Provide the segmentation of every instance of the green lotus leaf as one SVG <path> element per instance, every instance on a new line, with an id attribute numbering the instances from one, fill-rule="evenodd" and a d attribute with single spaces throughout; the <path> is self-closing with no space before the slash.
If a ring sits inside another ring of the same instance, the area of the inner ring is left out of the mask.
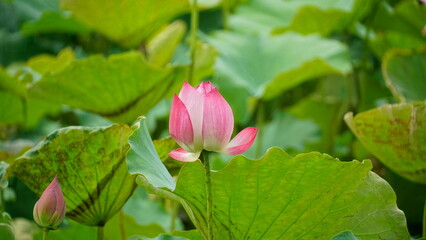
<path id="1" fill-rule="evenodd" d="M 339 42 L 322 38 L 314 35 L 307 36 L 291 33 L 278 36 L 265 36 L 247 35 L 221 31 L 214 34 L 208 41 L 221 53 L 216 64 L 215 82 L 219 85 L 221 92 L 233 107 L 237 119 L 242 119 L 248 112 L 248 98 L 253 96 L 257 98 L 271 99 L 304 82 L 321 76 L 338 74 L 343 75 L 348 73 L 351 69 L 347 48 Z M 239 89 L 237 93 L 234 89 Z"/>
<path id="2" fill-rule="evenodd" d="M 43 33 L 58 33 L 81 34 L 88 34 L 91 30 L 80 24 L 65 14 L 60 12 L 48 11 L 44 11 L 40 18 L 35 21 L 27 22 L 24 23 L 20 31 L 25 35 L 33 35 Z"/>
<path id="3" fill-rule="evenodd" d="M 426 100 L 426 51 L 420 52 L 416 52 L 408 50 L 390 50 L 385 56 L 383 60 L 382 67 L 383 74 L 386 81 L 387 85 L 392 92 L 394 96 L 403 102 L 407 101 L 410 102 Z"/>
<path id="4" fill-rule="evenodd" d="M 40 195 L 56 175 L 63 192 L 67 207 L 67 216 L 80 223 L 93 226 L 102 226 L 113 216 L 117 213 L 133 192 L 135 188 L 135 177 L 128 174 L 125 156 L 129 148 L 127 141 L 132 131 L 129 126 L 121 124 L 116 124 L 103 128 L 84 127 L 68 127 L 57 130 L 48 136 L 36 146 L 11 163 L 7 171 L 8 176 L 16 176 L 33 191 Z"/>
<path id="5" fill-rule="evenodd" d="M 285 1 L 279 0 L 256 0 L 251 1 L 247 4 L 240 5 L 237 9 L 235 14 L 231 16 L 230 21 L 232 28 L 242 32 L 271 33 L 280 33 L 286 31 L 292 31 L 307 34 L 318 33 L 323 35 L 327 35 L 336 31 L 341 31 L 366 15 L 372 8 L 377 1 L 370 1 L 366 2 L 361 0 L 337 1 L 333 0 L 296 0 L 289 0 Z"/>
<path id="6" fill-rule="evenodd" d="M 184 67 L 177 67 L 169 66 L 159 69 L 148 64 L 143 56 L 138 52 L 129 52 L 112 55 L 107 59 L 98 55 L 91 56 L 85 59 L 75 60 L 71 62 L 63 63 L 63 70 L 54 72 L 50 71 L 43 74 L 41 79 L 28 90 L 31 97 L 59 104 L 65 104 L 71 107 L 77 108 L 98 114 L 110 120 L 118 122 L 131 123 L 140 115 L 148 112 L 153 106 L 170 93 L 178 91 L 179 87 L 182 85 L 186 70 Z"/>
<path id="7" fill-rule="evenodd" d="M 366 148 L 380 160 L 384 164 L 395 172 L 404 177 L 415 182 L 426 184 L 426 102 L 417 102 L 415 103 L 387 104 L 375 109 L 357 114 L 354 117 L 352 113 L 345 114 L 345 121 L 352 131 Z"/>
<path id="8" fill-rule="evenodd" d="M 89 1 L 83 0 L 61 0 L 61 7 L 72 12 L 72 16 L 78 21 L 95 30 L 112 40 L 126 47 L 132 48 L 137 46 L 150 37 L 155 32 L 168 22 L 178 16 L 189 11 L 189 1 L 185 0 L 166 0 L 162 1 L 152 0 L 110 0 L 106 2 L 102 0 L 93 0 Z"/>
<path id="9" fill-rule="evenodd" d="M 410 239 L 404 214 L 397 208 L 395 194 L 390 186 L 382 179 L 370 171 L 372 166 L 370 161 L 362 161 L 342 162 L 325 154 L 314 152 L 292 157 L 279 148 L 271 148 L 260 160 L 253 160 L 240 156 L 235 157 L 223 170 L 211 173 L 212 209 L 212 232 L 215 239 L 329 239 L 343 231 L 351 230 L 355 236 L 363 240 L 374 239 Z M 149 191 L 161 196 L 180 200 L 199 232 L 206 238 L 208 229 L 207 216 L 206 182 L 205 170 L 200 161 L 185 164 L 179 175 L 175 192 L 153 187 L 144 177 L 138 177 L 137 182 Z"/>

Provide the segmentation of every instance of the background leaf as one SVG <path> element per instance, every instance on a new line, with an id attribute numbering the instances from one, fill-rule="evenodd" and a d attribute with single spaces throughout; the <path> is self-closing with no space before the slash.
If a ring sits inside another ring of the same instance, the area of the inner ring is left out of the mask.
<path id="1" fill-rule="evenodd" d="M 384 77 L 389 88 L 397 99 L 404 102 L 407 101 L 409 102 L 426 100 L 426 50 L 419 52 L 404 50 L 391 50 L 384 56 L 382 67 Z"/>
<path id="2" fill-rule="evenodd" d="M 209 40 L 221 53 L 216 64 L 216 72 L 214 77 L 224 96 L 237 111 L 235 112 L 236 118 L 243 119 L 244 113 L 248 114 L 248 97 L 252 97 L 270 99 L 279 95 L 305 81 L 318 77 L 331 74 L 347 74 L 350 70 L 347 48 L 335 41 L 324 39 L 314 35 L 308 36 L 303 36 L 293 33 L 277 36 L 262 36 L 248 35 L 226 32 L 217 32 Z M 237 94 L 234 89 L 239 89 Z"/>
<path id="3" fill-rule="evenodd" d="M 129 123 L 135 120 L 137 116 L 147 112 L 160 100 L 182 84 L 185 70 L 184 69 L 170 66 L 162 69 L 155 68 L 148 65 L 142 55 L 137 52 L 129 52 L 125 53 L 112 55 L 107 59 L 97 55 L 81 60 L 76 60 L 68 64 L 62 71 L 45 73 L 41 80 L 35 84 L 29 91 L 29 95 L 35 98 L 62 104 L 96 113 L 113 121 Z"/>
<path id="4" fill-rule="evenodd" d="M 132 48 L 137 46 L 153 34 L 157 30 L 175 17 L 189 11 L 189 5 L 187 0 L 164 0 L 160 1 L 152 0 L 110 0 L 107 4 L 102 0 L 84 1 L 86 0 L 61 0 L 61 7 L 72 12 L 73 17 L 80 22 L 103 34 L 110 39 L 126 47 Z"/>
<path id="5" fill-rule="evenodd" d="M 345 121 L 352 131 L 368 150 L 387 166 L 400 175 L 412 181 L 426 184 L 426 147 L 426 102 L 419 102 L 407 104 L 388 104 L 372 110 L 360 113 L 355 116 L 351 113 L 345 114 Z"/>

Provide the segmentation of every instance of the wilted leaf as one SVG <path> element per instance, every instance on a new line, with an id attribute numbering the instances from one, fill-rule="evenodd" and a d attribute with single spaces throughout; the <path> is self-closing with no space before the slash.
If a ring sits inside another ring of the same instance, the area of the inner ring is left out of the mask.
<path id="1" fill-rule="evenodd" d="M 132 131 L 127 125 L 117 124 L 107 127 L 100 128 L 82 127 L 69 127 L 60 129 L 54 132 L 32 149 L 13 162 L 7 170 L 8 175 L 17 177 L 28 186 L 31 190 L 40 195 L 56 175 L 62 189 L 67 206 L 67 216 L 83 224 L 103 226 L 123 205 L 131 195 L 135 187 L 134 181 L 135 177 L 128 174 L 125 159 L 125 155 L 129 147 L 127 140 Z"/>
<path id="2" fill-rule="evenodd" d="M 345 121 L 352 131 L 368 150 L 376 156 L 383 163 L 395 172 L 409 180 L 421 183 L 426 184 L 426 102 L 418 102 L 407 104 L 388 104 L 372 110 L 360 113 L 355 116 L 351 113 L 345 114 Z"/>
<path id="3" fill-rule="evenodd" d="M 409 102 L 426 100 L 426 51 L 420 52 L 416 52 L 408 50 L 390 50 L 385 56 L 383 60 L 382 67 L 383 74 L 387 84 L 394 96 L 403 102 L 407 101 Z"/>
<path id="4" fill-rule="evenodd" d="M 358 237 L 364 240 L 373 239 L 409 239 L 404 215 L 396 206 L 396 197 L 390 186 L 382 179 L 370 171 L 372 166 L 369 161 L 342 162 L 327 155 L 314 152 L 298 155 L 293 158 L 278 148 L 271 148 L 266 155 L 259 160 L 251 160 L 241 156 L 234 157 L 225 169 L 211 173 L 213 221 L 211 220 L 214 238 L 219 239 L 329 239 L 341 232 L 349 229 Z M 205 238 L 207 234 L 207 207 L 205 177 L 205 171 L 200 161 L 184 165 L 179 175 L 176 190 L 172 193 L 180 200 L 199 231 Z M 153 187 L 144 178 L 139 178 L 138 182 L 149 189 Z M 157 192 L 165 191 L 157 188 Z"/>

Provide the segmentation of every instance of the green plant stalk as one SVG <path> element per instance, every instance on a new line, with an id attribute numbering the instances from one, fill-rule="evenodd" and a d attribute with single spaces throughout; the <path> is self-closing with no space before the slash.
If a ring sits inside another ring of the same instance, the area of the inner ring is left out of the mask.
<path id="1" fill-rule="evenodd" d="M 174 231 L 176 226 L 175 225 L 176 220 L 178 216 L 179 204 L 178 202 L 171 200 L 165 200 L 170 202 L 171 217 L 170 232 L 172 232 Z"/>
<path id="2" fill-rule="evenodd" d="M 425 201 L 423 216 L 423 232 L 422 236 L 425 237 L 426 237 L 426 198 Z"/>
<path id="3" fill-rule="evenodd" d="M 229 23 L 230 7 L 229 0 L 222 0 L 222 13 L 223 29 L 225 30 L 229 30 Z"/>
<path id="4" fill-rule="evenodd" d="M 190 49 L 191 62 L 189 71 L 188 76 L 188 83 L 193 84 L 195 80 L 195 68 L 197 49 L 197 33 L 199 21 L 199 16 L 197 4 L 197 0 L 192 0 L 191 13 L 191 29 L 190 33 L 191 39 L 191 51 Z"/>
<path id="5" fill-rule="evenodd" d="M 257 142 L 256 145 L 255 157 L 258 158 L 260 157 L 262 153 L 263 139 L 264 121 L 265 121 L 264 116 L 264 104 L 260 99 L 257 104 L 256 119 L 256 125 L 258 129 L 258 132 L 256 142 Z"/>
<path id="6" fill-rule="evenodd" d="M 97 240 L 103 240 L 104 231 L 103 226 L 97 226 Z"/>
<path id="7" fill-rule="evenodd" d="M 48 238 L 49 229 L 47 228 L 43 228 L 43 235 L 42 239 L 45 240 L 49 239 Z"/>
<path id="8" fill-rule="evenodd" d="M 126 240 L 127 238 L 125 228 L 125 224 L 124 213 L 121 209 L 118 214 L 119 214 L 119 223 L 121 238 L 122 240 Z"/>
<path id="9" fill-rule="evenodd" d="M 212 229 L 213 225 L 212 204 L 212 197 L 211 182 L 211 178 L 210 163 L 207 151 L 203 151 L 202 154 L 202 160 L 204 164 L 206 176 L 206 183 L 207 203 L 207 221 L 208 229 L 207 238 L 208 240 L 212 240 L 213 238 L 213 233 Z"/>

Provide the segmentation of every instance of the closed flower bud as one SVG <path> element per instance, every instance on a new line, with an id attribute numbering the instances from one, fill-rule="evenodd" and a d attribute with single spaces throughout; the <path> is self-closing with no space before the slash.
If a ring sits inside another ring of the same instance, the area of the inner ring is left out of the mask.
<path id="1" fill-rule="evenodd" d="M 59 226 L 63 219 L 65 215 L 66 211 L 66 207 L 62 192 L 59 185 L 56 176 L 50 184 L 45 190 L 38 201 L 36 203 L 33 210 L 33 216 L 36 223 L 40 226 L 44 228 L 51 229 L 55 229 Z"/>

